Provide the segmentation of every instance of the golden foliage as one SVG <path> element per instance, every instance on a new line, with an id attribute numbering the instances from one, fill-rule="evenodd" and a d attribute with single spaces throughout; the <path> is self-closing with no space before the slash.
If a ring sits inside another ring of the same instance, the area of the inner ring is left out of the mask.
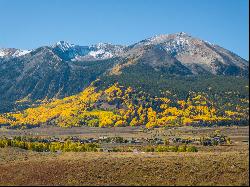
<path id="1" fill-rule="evenodd" d="M 116 83 L 106 89 L 97 91 L 96 87 L 90 86 L 80 93 L 63 99 L 55 99 L 50 101 L 42 102 L 40 106 L 13 113 L 8 113 L 0 116 L 0 124 L 9 124 L 12 126 L 17 126 L 50 124 L 54 124 L 63 127 L 81 126 L 83 125 L 104 127 L 113 126 L 124 126 L 129 125 L 133 126 L 144 125 L 148 128 L 159 126 L 188 125 L 201 122 L 203 123 L 207 122 L 211 123 L 215 122 L 232 120 L 239 120 L 246 117 L 246 110 L 237 105 L 235 111 L 225 110 L 224 113 L 218 112 L 218 110 L 212 102 L 208 100 L 206 96 L 199 93 L 191 93 L 187 100 L 173 100 L 169 99 L 170 93 L 168 92 L 166 97 L 160 97 L 158 98 L 150 96 L 142 91 L 138 92 L 134 89 L 130 87 L 126 88 Z M 99 104 L 105 104 L 106 108 L 101 108 Z M 241 102 L 247 102 L 246 100 Z"/>

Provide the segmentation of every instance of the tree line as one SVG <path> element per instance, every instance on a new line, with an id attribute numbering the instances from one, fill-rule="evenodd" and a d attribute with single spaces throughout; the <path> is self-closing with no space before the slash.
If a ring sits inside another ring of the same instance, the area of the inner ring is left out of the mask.
<path id="1" fill-rule="evenodd" d="M 22 149 L 35 151 L 38 152 L 54 152 L 58 151 L 67 152 L 94 152 L 98 151 L 99 145 L 100 144 L 92 143 L 85 143 L 83 144 L 79 142 L 65 141 L 67 142 L 31 142 L 19 140 L 10 139 L 4 138 L 6 139 L 0 139 L 0 146 L 1 148 L 8 147 L 17 147 Z"/>

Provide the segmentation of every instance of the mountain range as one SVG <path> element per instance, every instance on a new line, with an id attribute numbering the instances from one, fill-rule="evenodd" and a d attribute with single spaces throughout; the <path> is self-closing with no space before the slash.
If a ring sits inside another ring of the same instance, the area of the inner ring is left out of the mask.
<path id="1" fill-rule="evenodd" d="M 196 89 L 206 89 L 213 84 L 207 80 L 215 80 L 219 81 L 214 86 L 219 91 L 218 84 L 222 84 L 227 89 L 240 89 L 239 86 L 248 84 L 246 80 L 249 76 L 249 62 L 230 51 L 212 43 L 193 37 L 186 33 L 180 32 L 181 33 L 159 35 L 143 40 L 129 46 L 115 45 L 108 43 L 101 43 L 89 46 L 82 46 L 68 43 L 64 41 L 60 41 L 50 46 L 44 46 L 31 50 L 25 50 L 10 48 L 4 48 L 0 49 L 0 112 L 6 112 L 15 111 L 27 108 L 43 100 L 47 100 L 55 98 L 62 98 L 79 93 L 89 86 L 92 82 L 98 79 L 101 81 L 100 87 L 104 87 L 111 83 L 118 82 L 130 86 L 142 87 L 146 91 L 151 93 L 157 95 L 160 90 L 166 87 L 171 88 L 182 95 L 200 85 L 202 86 Z M 243 79 L 244 84 L 241 84 Z"/>

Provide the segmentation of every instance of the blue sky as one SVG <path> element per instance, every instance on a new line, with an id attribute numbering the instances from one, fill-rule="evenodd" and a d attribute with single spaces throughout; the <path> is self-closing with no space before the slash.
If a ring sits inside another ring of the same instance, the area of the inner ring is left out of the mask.
<path id="1" fill-rule="evenodd" d="M 183 31 L 193 36 L 212 42 L 228 49 L 238 54 L 245 59 L 249 59 L 249 33 L 248 16 L 249 12 L 248 5 L 248 0 L 0 0 L 0 47 L 10 47 L 26 49 L 30 49 L 45 45 L 50 45 L 60 40 L 64 40 L 73 43 L 83 45 L 94 44 L 100 42 L 108 42 L 116 44 L 123 44 L 127 45 L 158 34 L 163 34 L 174 33 Z"/>

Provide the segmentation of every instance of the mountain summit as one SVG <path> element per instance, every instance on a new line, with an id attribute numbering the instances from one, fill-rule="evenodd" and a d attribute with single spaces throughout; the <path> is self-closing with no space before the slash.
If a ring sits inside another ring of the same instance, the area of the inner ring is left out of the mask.
<path id="1" fill-rule="evenodd" d="M 217 75 L 231 75 L 248 76 L 248 69 L 249 65 L 247 61 L 235 54 L 217 45 L 212 44 L 208 42 L 191 36 L 181 31 L 180 33 L 164 35 L 158 35 L 141 41 L 131 46 L 127 53 L 135 57 L 142 53 L 145 49 L 145 47 L 159 46 L 170 56 L 174 58 L 180 62 L 184 66 L 190 70 L 192 74 L 202 74 L 207 73 Z"/>

